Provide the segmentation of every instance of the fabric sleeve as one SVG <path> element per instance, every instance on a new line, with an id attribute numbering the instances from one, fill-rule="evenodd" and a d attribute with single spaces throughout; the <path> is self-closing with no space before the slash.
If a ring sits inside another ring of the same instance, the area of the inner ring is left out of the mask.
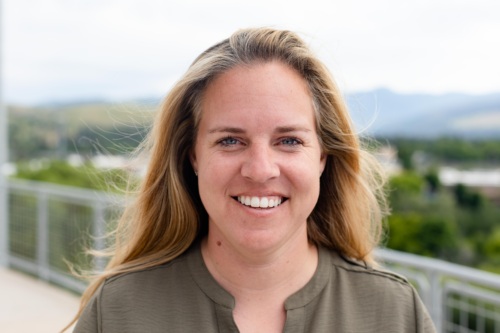
<path id="1" fill-rule="evenodd" d="M 92 297 L 89 302 L 84 309 L 75 326 L 73 333 L 101 333 L 100 316 L 100 298 L 103 286 L 101 286 Z"/>
<path id="2" fill-rule="evenodd" d="M 412 286 L 414 304 L 415 314 L 416 327 L 415 332 L 418 333 L 435 333 L 436 331 L 434 324 L 426 308 L 415 289 Z"/>

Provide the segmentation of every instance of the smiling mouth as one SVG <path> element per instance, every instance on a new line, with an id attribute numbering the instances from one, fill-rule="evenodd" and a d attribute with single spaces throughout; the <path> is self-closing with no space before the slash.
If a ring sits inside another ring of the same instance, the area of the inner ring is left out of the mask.
<path id="1" fill-rule="evenodd" d="M 275 196 L 269 197 L 244 196 L 232 197 L 243 205 L 254 208 L 273 208 L 277 207 L 283 203 L 287 200 L 287 198 Z"/>

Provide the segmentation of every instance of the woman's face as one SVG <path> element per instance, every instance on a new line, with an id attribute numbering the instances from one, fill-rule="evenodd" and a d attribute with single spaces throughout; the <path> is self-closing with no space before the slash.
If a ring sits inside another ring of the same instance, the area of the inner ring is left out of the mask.
<path id="1" fill-rule="evenodd" d="M 318 200 L 320 179 L 325 163 L 317 136 L 312 99 L 306 83 L 297 72 L 278 62 L 268 62 L 234 68 L 216 78 L 206 89 L 201 106 L 201 116 L 194 151 L 191 156 L 193 167 L 197 170 L 200 195 L 209 216 L 209 240 L 214 240 L 220 245 L 228 246 L 238 251 L 262 252 L 307 241 L 307 230 L 306 221 Z"/>

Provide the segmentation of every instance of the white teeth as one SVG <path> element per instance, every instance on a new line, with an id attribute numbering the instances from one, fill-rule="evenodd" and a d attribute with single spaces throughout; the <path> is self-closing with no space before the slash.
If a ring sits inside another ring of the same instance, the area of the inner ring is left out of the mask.
<path id="1" fill-rule="evenodd" d="M 260 208 L 267 208 L 268 206 L 268 204 L 269 200 L 265 197 L 261 199 L 260 202 Z"/>
<path id="2" fill-rule="evenodd" d="M 271 208 L 276 207 L 280 205 L 282 201 L 282 197 L 258 197 L 242 196 L 238 196 L 238 201 L 244 205 L 253 207 L 254 208 Z"/>

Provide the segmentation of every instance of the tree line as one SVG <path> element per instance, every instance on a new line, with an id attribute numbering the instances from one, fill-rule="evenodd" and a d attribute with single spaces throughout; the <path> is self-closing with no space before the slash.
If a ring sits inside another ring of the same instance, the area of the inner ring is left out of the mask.
<path id="1" fill-rule="evenodd" d="M 428 159 L 427 163 L 442 164 L 456 164 L 466 166 L 481 164 L 482 165 L 500 165 L 500 139 L 478 139 L 474 140 L 457 137 L 442 137 L 434 139 L 426 139 L 395 137 L 389 138 L 377 138 L 377 141 L 382 144 L 389 144 L 397 149 L 398 153 L 398 157 L 405 169 L 415 169 L 415 153 L 420 152 Z"/>
<path id="2" fill-rule="evenodd" d="M 386 246 L 393 249 L 446 260 L 457 263 L 500 273 L 500 207 L 496 206 L 479 193 L 461 184 L 446 188 L 436 181 L 436 175 L 431 171 L 423 175 L 413 171 L 406 170 L 400 174 L 391 178 L 389 185 L 389 196 L 392 212 L 387 221 L 387 229 Z"/>

